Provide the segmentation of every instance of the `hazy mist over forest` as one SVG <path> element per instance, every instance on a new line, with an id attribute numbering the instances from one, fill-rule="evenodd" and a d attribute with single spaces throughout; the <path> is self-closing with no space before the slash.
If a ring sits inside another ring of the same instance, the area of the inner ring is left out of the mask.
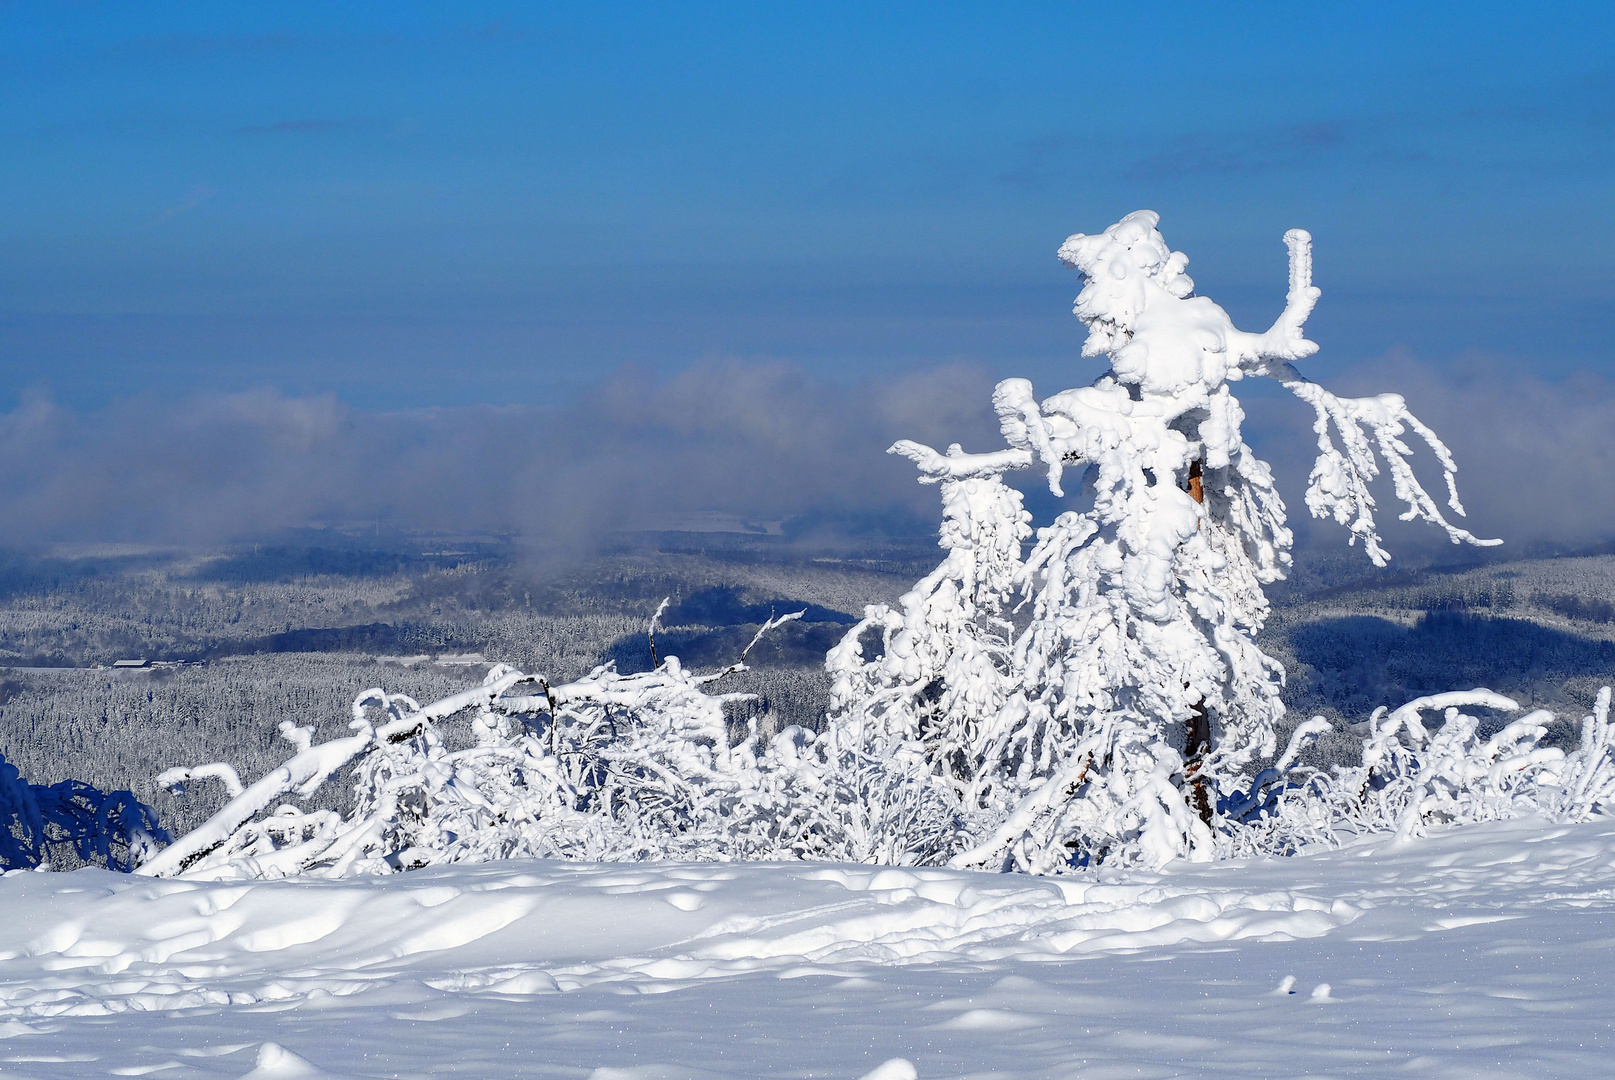
<path id="1" fill-rule="evenodd" d="M 784 361 L 711 360 L 662 379 L 643 369 L 619 370 L 573 401 L 557 404 L 474 405 L 381 412 L 354 408 L 332 395 L 298 397 L 267 389 L 172 399 L 150 394 L 84 411 L 35 397 L 0 418 L 0 488 L 11 511 L 0 525 L 0 538 L 14 545 L 95 540 L 172 545 L 238 543 L 314 526 L 515 534 L 539 548 L 573 556 L 596 552 L 618 531 L 659 528 L 672 516 L 710 511 L 764 522 L 802 519 L 829 528 L 911 535 L 935 529 L 935 491 L 915 484 L 910 467 L 883 452 L 898 438 L 984 450 L 998 442 L 997 423 L 987 406 L 993 375 L 984 363 L 964 363 L 842 383 Z M 1344 371 L 1333 383 L 1342 392 L 1398 391 L 1453 447 L 1474 531 L 1503 538 L 1517 553 L 1594 548 L 1615 536 L 1615 389 L 1597 372 L 1550 382 L 1484 359 L 1441 371 L 1400 353 Z M 1344 529 L 1309 523 L 1301 501 L 1314 438 L 1305 405 L 1255 389 L 1245 396 L 1254 445 L 1278 470 L 1296 529 L 1327 547 L 1344 544 Z M 1411 527 L 1397 533 L 1396 551 L 1440 557 L 1446 539 Z M 1073 356 L 1070 382 L 1038 388 L 1050 392 L 1086 381 L 1094 365 Z M 1072 354 L 1081 342 L 1073 319 Z"/>

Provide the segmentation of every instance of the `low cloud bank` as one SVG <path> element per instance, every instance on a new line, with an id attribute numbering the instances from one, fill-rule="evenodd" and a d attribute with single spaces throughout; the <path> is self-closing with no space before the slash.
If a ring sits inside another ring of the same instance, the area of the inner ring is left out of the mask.
<path id="1" fill-rule="evenodd" d="M 457 531 L 509 530 L 562 546 L 587 547 L 612 530 L 650 527 L 672 515 L 711 510 L 756 519 L 931 516 L 934 491 L 915 484 L 911 466 L 883 452 L 898 437 L 983 444 L 997 433 L 988 402 L 993 379 L 984 368 L 949 367 L 848 387 L 782 363 L 710 362 L 663 381 L 633 369 L 618 370 L 583 398 L 564 406 L 483 406 L 391 412 L 361 412 L 329 396 L 298 398 L 265 391 L 184 399 L 133 398 L 95 412 L 79 412 L 36 398 L 0 418 L 0 541 L 14 544 L 90 540 L 204 544 L 248 539 L 312 524 L 379 522 L 387 528 Z"/>
<path id="2" fill-rule="evenodd" d="M 950 366 L 851 386 L 819 378 L 792 364 L 714 361 L 662 381 L 632 369 L 620 370 L 572 404 L 365 412 L 329 396 L 301 398 L 265 391 L 174 400 L 138 397 L 95 412 L 79 412 L 36 398 L 0 417 L 0 542 L 93 541 L 207 544 L 247 540 L 310 524 L 380 522 L 384 527 L 441 531 L 512 530 L 542 542 L 586 550 L 612 530 L 650 527 L 672 515 L 711 510 L 754 519 L 933 520 L 935 491 L 916 484 L 911 466 L 883 452 L 897 437 L 984 450 L 999 442 L 988 403 L 993 376 L 984 367 Z M 1504 364 L 1479 361 L 1442 369 L 1395 355 L 1324 380 L 1341 392 L 1397 391 L 1446 439 L 1461 463 L 1460 483 L 1474 532 L 1504 537 L 1513 546 L 1590 544 L 1615 538 L 1615 385 L 1597 376 L 1550 382 Z M 1305 517 L 1301 496 L 1313 446 L 1309 409 L 1286 397 L 1258 394 L 1247 399 L 1249 437 L 1278 468 L 1293 516 Z M 1425 467 L 1426 484 L 1439 491 L 1439 473 Z"/>

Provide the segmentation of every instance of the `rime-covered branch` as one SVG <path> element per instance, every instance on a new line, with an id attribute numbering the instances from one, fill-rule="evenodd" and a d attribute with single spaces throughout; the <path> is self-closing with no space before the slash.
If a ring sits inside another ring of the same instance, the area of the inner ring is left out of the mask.
<path id="1" fill-rule="evenodd" d="M 940 453 L 929 447 L 907 440 L 901 440 L 888 449 L 888 453 L 906 457 L 915 462 L 921 472 L 921 483 L 937 483 L 948 479 L 956 480 L 1000 475 L 1006 471 L 1025 467 L 1033 463 L 1032 455 L 1025 450 L 1011 449 L 982 454 L 966 454 L 958 443 L 950 445 L 945 453 Z"/>
<path id="2" fill-rule="evenodd" d="M 1413 428 L 1434 454 L 1442 467 L 1451 510 L 1461 515 L 1465 513 L 1456 489 L 1456 463 L 1441 440 L 1409 411 L 1402 396 L 1389 394 L 1346 400 L 1303 378 L 1286 365 L 1282 384 L 1313 407 L 1319 454 L 1309 479 L 1306 502 L 1314 517 L 1330 518 L 1351 529 L 1353 544 L 1360 539 L 1375 565 L 1385 566 L 1390 557 L 1383 547 L 1374 515 L 1375 503 L 1368 484 L 1380 473 L 1375 450 L 1390 470 L 1396 497 L 1407 505 L 1402 520 L 1421 519 L 1444 529 L 1453 542 L 1495 547 L 1502 540 L 1481 539 L 1449 522 L 1415 475 L 1408 460 L 1414 452 L 1401 438 L 1405 428 Z M 1339 447 L 1331 436 L 1331 427 L 1339 437 Z"/>

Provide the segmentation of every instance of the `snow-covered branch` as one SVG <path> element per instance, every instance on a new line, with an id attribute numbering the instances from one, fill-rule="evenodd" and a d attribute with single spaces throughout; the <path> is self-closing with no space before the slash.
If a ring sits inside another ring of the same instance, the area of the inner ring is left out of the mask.
<path id="1" fill-rule="evenodd" d="M 1312 237 L 1306 230 L 1290 229 L 1283 236 L 1289 254 L 1289 286 L 1284 310 L 1271 328 L 1256 341 L 1248 343 L 1242 359 L 1247 366 L 1272 361 L 1293 361 L 1312 355 L 1318 351 L 1319 345 L 1305 338 L 1304 325 L 1321 295 L 1321 290 L 1312 284 Z"/>
<path id="2" fill-rule="evenodd" d="M 226 845 L 237 831 L 277 800 L 293 794 L 308 795 L 333 774 L 376 744 L 376 731 L 367 724 L 358 735 L 309 747 L 243 790 L 237 780 L 237 793 L 206 823 L 184 836 L 139 867 L 138 873 L 157 877 L 172 876 L 191 867 Z M 173 780 L 177 774 L 219 775 L 212 765 L 196 770 L 168 770 L 158 781 Z"/>
<path id="3" fill-rule="evenodd" d="M 1455 483 L 1456 464 L 1442 440 L 1407 409 L 1404 399 L 1394 393 L 1344 400 L 1289 369 L 1282 384 L 1313 407 L 1319 454 L 1309 479 L 1306 502 L 1314 517 L 1331 518 L 1350 529 L 1352 544 L 1360 540 L 1376 565 L 1385 566 L 1390 557 L 1383 547 L 1374 515 L 1375 502 L 1368 485 L 1380 473 L 1374 450 L 1389 468 L 1397 498 L 1407 505 L 1402 520 L 1424 520 L 1444 529 L 1454 543 L 1497 546 L 1501 539 L 1481 539 L 1450 523 L 1416 477 L 1409 462 L 1414 451 L 1400 437 L 1411 427 L 1434 453 L 1443 470 L 1451 510 L 1464 514 Z M 1331 436 L 1331 426 L 1340 438 L 1339 447 Z"/>
<path id="4" fill-rule="evenodd" d="M 920 479 L 922 483 L 936 483 L 949 479 L 953 480 L 1001 475 L 1005 471 L 1029 466 L 1035 461 L 1027 450 L 1010 449 L 981 454 L 966 454 L 958 443 L 950 445 L 945 453 L 939 453 L 930 447 L 908 440 L 901 440 L 888 449 L 888 453 L 906 457 L 915 462 L 922 474 Z"/>
<path id="5" fill-rule="evenodd" d="M 227 763 L 217 762 L 188 768 L 180 767 L 164 771 L 155 779 L 158 785 L 177 795 L 184 795 L 188 783 L 195 779 L 210 778 L 220 780 L 231 798 L 242 794 L 243 786 L 235 769 Z M 309 749 L 305 743 L 300 749 Z"/>

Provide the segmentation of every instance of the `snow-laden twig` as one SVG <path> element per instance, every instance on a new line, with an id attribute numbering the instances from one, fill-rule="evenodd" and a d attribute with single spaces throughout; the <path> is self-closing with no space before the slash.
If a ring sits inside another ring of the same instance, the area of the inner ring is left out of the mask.
<path id="1" fill-rule="evenodd" d="M 664 597 L 649 620 L 647 634 L 652 667 L 659 666 L 660 662 L 657 655 L 655 637 L 661 618 L 671 603 L 671 597 Z"/>
<path id="2" fill-rule="evenodd" d="M 231 798 L 242 794 L 243 786 L 235 769 L 227 763 L 217 762 L 188 768 L 180 767 L 169 769 L 158 775 L 156 781 L 158 785 L 177 795 L 184 795 L 187 784 L 196 779 L 209 778 L 219 780 Z M 303 745 L 301 749 L 307 750 L 309 745 Z"/>

